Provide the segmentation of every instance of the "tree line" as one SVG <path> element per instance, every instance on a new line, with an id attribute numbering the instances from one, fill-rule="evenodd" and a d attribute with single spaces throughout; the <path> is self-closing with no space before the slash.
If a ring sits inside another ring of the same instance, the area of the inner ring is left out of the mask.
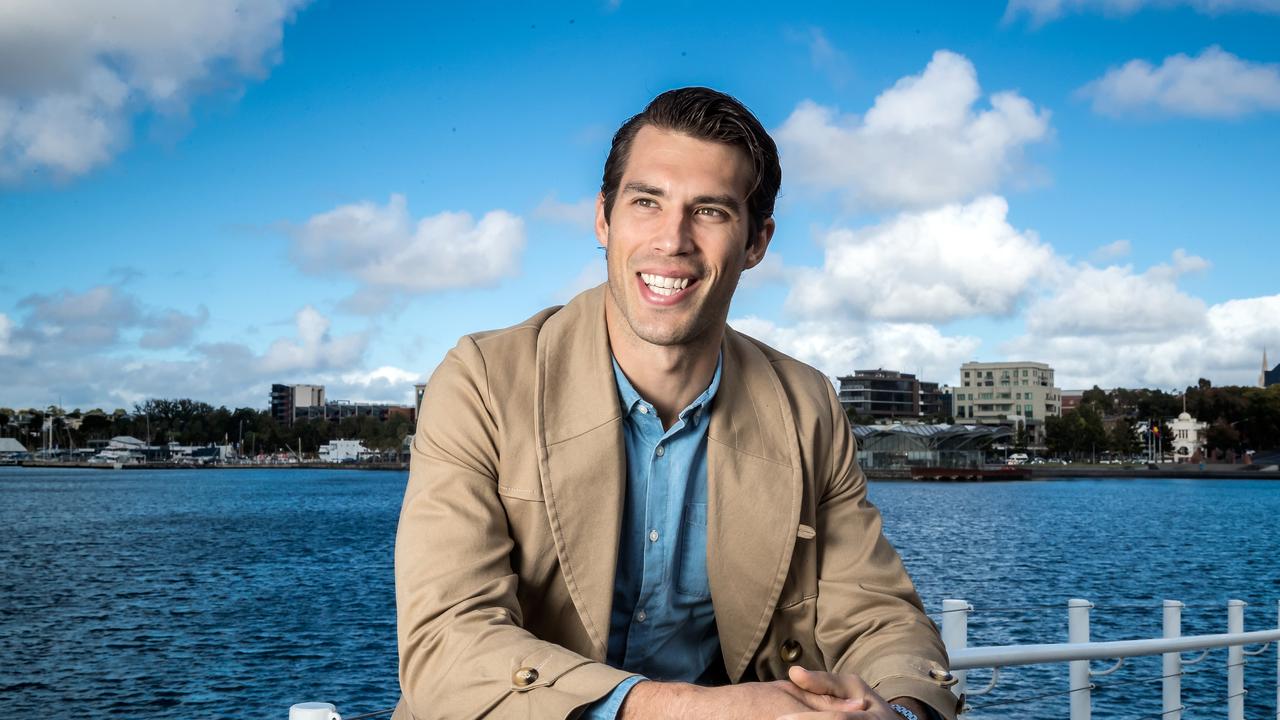
<path id="1" fill-rule="evenodd" d="M 399 451 L 405 436 L 413 432 L 413 424 L 402 416 L 393 416 L 384 421 L 372 416 L 347 417 L 335 422 L 323 419 L 300 420 L 291 427 L 279 425 L 268 410 L 219 407 L 191 399 L 151 399 L 135 405 L 131 413 L 120 407 L 109 413 L 100 409 L 66 411 L 55 406 L 40 410 L 17 411 L 0 407 L 0 436 L 16 438 L 30 449 L 39 449 L 46 442 L 55 447 L 68 449 L 88 447 L 116 436 L 127 435 L 155 444 L 174 442 L 184 445 L 239 444 L 243 455 L 253 455 L 292 451 L 306 454 L 315 453 L 320 446 L 333 439 L 359 439 L 371 450 Z M 47 419 L 51 419 L 48 431 L 43 430 Z"/>
<path id="2" fill-rule="evenodd" d="M 1046 446 L 1050 453 L 1077 457 L 1108 452 L 1127 456 L 1141 452 L 1145 444 L 1134 431 L 1139 422 L 1146 421 L 1157 425 L 1166 450 L 1171 447 L 1172 433 L 1167 423 L 1183 411 L 1184 394 L 1159 390 L 1119 388 L 1107 391 L 1096 386 L 1084 393 L 1078 408 L 1046 420 Z M 1185 410 L 1198 421 L 1208 423 L 1204 440 L 1210 457 L 1223 457 L 1248 450 L 1262 451 L 1280 448 L 1280 386 L 1265 388 L 1234 386 L 1214 387 L 1210 381 L 1203 379 L 1185 391 Z"/>

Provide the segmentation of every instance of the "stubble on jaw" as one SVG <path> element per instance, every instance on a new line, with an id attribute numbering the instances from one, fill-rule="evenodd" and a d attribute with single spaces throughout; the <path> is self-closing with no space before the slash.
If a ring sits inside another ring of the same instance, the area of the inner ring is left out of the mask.
<path id="1" fill-rule="evenodd" d="M 621 268 L 619 277 L 614 277 L 610 254 L 614 245 L 611 241 L 605 248 L 606 256 L 606 266 L 611 270 L 607 282 L 609 293 L 608 311 L 614 312 L 625 326 L 629 340 L 663 348 L 695 350 L 704 348 L 710 345 L 719 345 L 727 319 L 729 304 L 736 289 L 741 272 L 731 279 L 723 276 L 715 280 L 721 284 L 728 282 L 732 286 L 726 290 L 729 294 L 722 309 L 712 312 L 710 306 L 717 304 L 712 296 L 701 299 L 701 305 L 685 325 L 673 328 L 662 327 L 665 323 L 657 322 L 658 328 L 650 328 L 633 315 L 633 307 L 627 303 L 628 291 L 635 292 L 626 284 L 633 281 L 635 273 L 626 268 Z M 700 278 L 708 278 L 704 267 L 694 269 Z M 637 304 L 644 301 L 634 294 Z"/>

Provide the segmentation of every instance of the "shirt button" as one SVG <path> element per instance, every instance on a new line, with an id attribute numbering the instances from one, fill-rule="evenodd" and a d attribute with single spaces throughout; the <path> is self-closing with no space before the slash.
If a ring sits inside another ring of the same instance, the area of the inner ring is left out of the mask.
<path id="1" fill-rule="evenodd" d="M 665 449 L 663 445 L 658 445 L 655 450 L 655 454 L 659 457 L 663 457 L 665 454 Z"/>
<path id="2" fill-rule="evenodd" d="M 659 534 L 656 529 L 652 529 L 649 534 L 648 537 L 651 542 L 657 542 L 659 538 Z"/>
<path id="3" fill-rule="evenodd" d="M 647 613 L 643 610 L 639 610 L 636 615 L 637 622 L 641 623 L 645 622 L 647 618 Z"/>
<path id="4" fill-rule="evenodd" d="M 647 406 L 646 406 L 642 404 L 638 406 L 638 409 L 641 414 L 648 414 L 649 410 Z"/>

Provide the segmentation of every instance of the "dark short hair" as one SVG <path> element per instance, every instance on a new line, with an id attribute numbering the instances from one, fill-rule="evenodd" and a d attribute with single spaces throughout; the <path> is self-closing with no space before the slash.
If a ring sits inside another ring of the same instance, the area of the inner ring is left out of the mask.
<path id="1" fill-rule="evenodd" d="M 741 102 L 729 95 L 706 87 L 687 87 L 667 91 L 654 98 L 643 111 L 624 122 L 615 134 L 604 168 L 601 190 L 604 200 L 605 217 L 610 218 L 633 141 L 639 130 L 645 125 L 676 132 L 698 139 L 726 144 L 744 150 L 752 165 L 753 181 L 747 200 L 747 211 L 749 222 L 749 244 L 754 242 L 764 222 L 772 216 L 781 180 L 781 170 L 776 144 L 759 121 Z"/>

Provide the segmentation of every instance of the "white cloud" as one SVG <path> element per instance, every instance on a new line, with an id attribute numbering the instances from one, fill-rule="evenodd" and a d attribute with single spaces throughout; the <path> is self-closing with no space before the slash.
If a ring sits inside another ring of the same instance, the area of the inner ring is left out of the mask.
<path id="1" fill-rule="evenodd" d="M 1062 270 L 1051 293 L 1034 302 L 1027 312 L 1026 333 L 1005 345 L 1006 355 L 1033 356 L 1054 364 L 1062 387 L 1136 387 L 1179 388 L 1194 384 L 1202 376 L 1219 385 L 1255 383 L 1262 346 L 1280 347 L 1280 295 L 1230 300 L 1210 306 L 1176 287 L 1180 277 L 1208 269 L 1209 263 L 1202 258 L 1176 249 L 1170 261 L 1136 273 L 1131 266 L 1096 267 L 1084 264 Z"/>
<path id="2" fill-rule="evenodd" d="M 945 336 L 933 325 L 910 323 L 879 323 L 859 324 L 830 320 L 801 322 L 791 326 L 782 326 L 768 320 L 752 316 L 729 321 L 731 326 L 819 369 L 830 377 L 847 374 L 856 369 L 883 368 L 915 373 L 927 381 L 943 381 L 956 375 L 959 365 L 972 358 L 980 343 L 977 338 L 962 336 L 955 337 Z"/>
<path id="3" fill-rule="evenodd" d="M 1103 262 L 1128 256 L 1132 252 L 1132 247 L 1130 241 L 1126 239 L 1121 239 L 1097 248 L 1092 255 L 1094 259 Z"/>
<path id="4" fill-rule="evenodd" d="M 21 357 L 26 355 L 29 351 L 29 345 L 24 343 L 19 343 L 13 339 L 13 323 L 6 314 L 0 312 L 0 357 Z"/>
<path id="5" fill-rule="evenodd" d="M 1001 197 L 987 196 L 966 204 L 953 204 L 922 212 L 903 213 L 869 229 L 830 231 L 823 240 L 825 255 L 823 268 L 797 270 L 787 307 L 805 317 L 839 314 L 901 322 L 922 321 L 939 322 L 979 315 L 1008 315 L 1056 259 L 1051 248 L 1041 243 L 1033 231 L 1018 231 L 1007 222 L 1007 203 Z"/>
<path id="6" fill-rule="evenodd" d="M 559 202 L 554 192 L 544 198 L 534 210 L 534 217 L 552 222 L 570 225 L 585 231 L 590 231 L 594 228 L 595 208 L 595 196 L 589 196 L 572 203 Z"/>
<path id="7" fill-rule="evenodd" d="M 32 295 L 19 301 L 20 319 L 0 313 L 0 404 L 12 406 L 42 406 L 60 396 L 68 407 L 127 407 L 146 398 L 182 396 L 220 404 L 265 407 L 270 383 L 319 381 L 333 386 L 339 394 L 331 394 L 332 398 L 404 401 L 406 372 L 386 367 L 363 373 L 360 368 L 370 335 L 366 332 L 334 336 L 329 319 L 312 307 L 304 307 L 296 314 L 291 335 L 277 339 L 261 354 L 238 342 L 192 343 L 210 315 L 202 305 L 195 313 L 148 309 L 132 295 L 113 286 L 99 286 L 80 292 L 66 290 L 50 295 Z"/>
<path id="8" fill-rule="evenodd" d="M 277 373 L 312 371 L 331 369 L 346 369 L 359 362 L 367 345 L 367 338 L 360 334 L 332 338 L 330 331 L 330 320 L 309 304 L 301 309 L 295 317 L 297 340 L 281 338 L 272 343 L 259 363 L 264 373 Z"/>
<path id="9" fill-rule="evenodd" d="M 1110 266 L 1101 268 L 1085 264 L 1062 268 L 1057 292 L 1040 298 L 1027 309 L 1026 327 L 1032 335 L 1045 338 L 1088 337 L 1096 339 L 1123 336 L 1127 341 L 1163 339 L 1173 333 L 1196 331 L 1205 325 L 1205 302 L 1181 292 L 1176 283 L 1181 275 L 1207 268 L 1207 262 L 1178 249 L 1171 264 L 1155 266 L 1142 273 L 1134 273 L 1132 266 Z"/>
<path id="10" fill-rule="evenodd" d="M 291 256 L 304 271 L 316 274 L 348 274 L 373 289 L 391 293 L 421 293 L 456 288 L 488 286 L 517 273 L 525 239 L 523 219 L 502 210 L 489 211 L 477 222 L 468 213 L 446 212 L 412 221 L 403 195 L 393 194 L 386 205 L 364 202 L 346 205 L 310 218 L 295 234 Z"/>
<path id="11" fill-rule="evenodd" d="M 33 294 L 19 300 L 17 307 L 27 313 L 22 324 L 13 331 L 26 347 L 39 346 L 42 354 L 63 353 L 81 354 L 109 349 L 141 332 L 139 345 L 150 350 L 190 345 L 196 333 L 208 320 L 208 310 L 202 305 L 195 314 L 187 314 L 175 309 L 151 310 L 143 307 L 134 295 L 115 286 L 99 285 L 82 292 L 63 290 L 49 295 Z"/>
<path id="12" fill-rule="evenodd" d="M 72 347 L 100 347 L 112 345 L 119 340 L 121 330 L 137 326 L 143 322 L 143 313 L 134 297 L 113 287 L 104 285 L 95 287 L 80 293 L 64 290 L 51 295 L 33 294 L 20 300 L 17 306 L 29 312 L 22 329 L 32 340 Z"/>
<path id="13" fill-rule="evenodd" d="M 27 172 L 47 170 L 64 177 L 83 174 L 109 161 L 128 141 L 133 116 L 141 112 L 182 113 L 192 97 L 231 81 L 264 75 L 266 68 L 277 61 L 283 26 L 306 0 L 265 0 L 249 3 L 232 0 L 192 0 L 185 2 L 146 0 L 124 3 L 105 3 L 94 0 L 10 0 L 0 5 L 0 179 L 12 180 Z"/>
<path id="14" fill-rule="evenodd" d="M 1091 98 L 1094 111 L 1110 115 L 1121 115 L 1150 110 L 1176 115 L 1216 118 L 1237 117 L 1257 112 L 1280 110 L 1280 64 L 1251 62 L 1211 45 L 1194 58 L 1184 54 L 1170 55 L 1157 67 L 1142 59 L 1132 60 L 1120 67 L 1109 69 L 1105 75 L 1081 88 L 1080 95 Z"/>
<path id="15" fill-rule="evenodd" d="M 140 348 L 159 349 L 188 346 L 193 341 L 196 331 L 209 320 L 209 310 L 202 304 L 197 313 L 189 315 L 172 309 L 159 314 L 150 321 L 152 328 L 139 339 Z"/>
<path id="16" fill-rule="evenodd" d="M 1090 12 L 1099 12 L 1112 16 L 1128 16 L 1147 8 L 1164 8 L 1187 7 L 1203 14 L 1216 15 L 1232 12 L 1252 12 L 1274 14 L 1280 13 L 1280 0 L 1009 0 L 1004 18 L 1009 21 L 1021 15 L 1027 15 L 1033 25 L 1038 26 L 1061 17 L 1067 13 Z"/>
<path id="17" fill-rule="evenodd" d="M 991 94 L 989 109 L 974 109 L 982 94 L 974 67 L 966 57 L 940 49 L 921 74 L 905 77 L 880 95 L 864 117 L 838 116 L 836 110 L 805 100 L 775 133 L 787 168 L 788 181 L 823 192 L 836 191 L 856 205 L 875 207 L 925 207 L 946 202 L 965 200 L 994 190 L 1020 170 L 1024 146 L 1046 139 L 1050 134 L 1049 111 L 1036 109 L 1030 101 L 1012 91 Z"/>

